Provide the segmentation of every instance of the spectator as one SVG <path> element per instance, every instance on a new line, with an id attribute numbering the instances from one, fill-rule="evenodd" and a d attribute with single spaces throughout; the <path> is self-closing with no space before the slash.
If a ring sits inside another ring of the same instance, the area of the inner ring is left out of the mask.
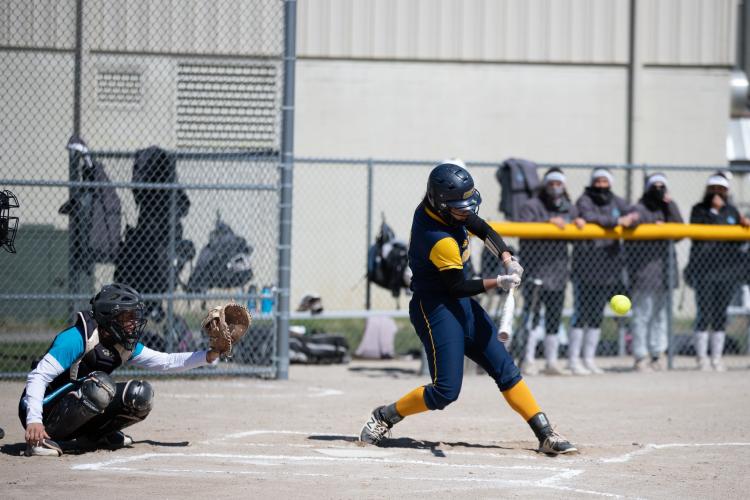
<path id="1" fill-rule="evenodd" d="M 585 375 L 603 372 L 596 364 L 594 359 L 601 332 L 601 324 L 603 317 L 603 308 L 609 297 L 622 288 L 622 274 L 624 270 L 620 240 L 597 239 L 578 242 L 574 245 L 572 260 L 572 276 L 574 287 L 574 312 L 571 324 L 569 351 L 570 368 L 573 374 Z M 576 203 L 580 216 L 586 221 L 597 224 L 605 228 L 612 228 L 618 225 L 630 228 L 637 223 L 639 216 L 635 209 L 611 191 L 613 180 L 611 173 L 606 168 L 597 168 L 592 171 L 590 184 Z M 583 350 L 583 364 L 579 361 Z"/>
<path id="2" fill-rule="evenodd" d="M 527 274 L 527 279 L 523 288 L 524 306 L 524 319 L 533 314 L 532 326 L 529 330 L 523 365 L 523 374 L 533 375 L 538 373 L 534 360 L 537 343 L 543 339 L 547 374 L 556 375 L 564 374 L 557 362 L 559 345 L 557 335 L 561 320 L 566 286 L 570 276 L 568 244 L 566 240 L 547 240 L 521 239 L 520 244 L 520 255 Z M 575 221 L 580 228 L 585 224 L 584 220 L 578 217 L 578 210 L 572 203 L 565 187 L 565 176 L 560 168 L 551 168 L 544 175 L 542 185 L 535 196 L 527 200 L 520 208 L 519 221 L 526 222 L 550 222 L 562 229 L 565 225 Z M 539 311 L 543 303 L 545 310 L 544 331 L 539 324 Z"/>
<path id="3" fill-rule="evenodd" d="M 650 241 L 630 241 L 625 244 L 633 307 L 633 317 L 632 321 L 633 337 L 632 349 L 635 360 L 634 368 L 638 371 L 658 371 L 663 369 L 662 357 L 667 347 L 667 306 L 670 289 L 676 287 L 676 272 L 673 272 L 673 280 L 669 284 L 667 263 L 670 249 L 668 240 L 652 240 Z M 666 175 L 659 173 L 654 173 L 646 178 L 643 195 L 635 206 L 640 223 L 662 224 L 666 222 L 683 223 L 678 207 L 668 192 Z"/>
<path id="4" fill-rule="evenodd" d="M 727 308 L 742 277 L 742 264 L 741 243 L 729 241 L 701 241 L 693 240 L 688 265 L 685 270 L 685 280 L 695 291 L 697 309 L 694 342 L 697 358 L 698 368 L 704 372 L 712 368 L 717 371 L 725 371 L 725 367 L 721 359 L 725 340 L 725 329 L 727 321 Z M 729 188 L 729 180 L 721 173 L 716 173 L 708 178 L 703 200 L 691 208 L 690 224 L 709 224 L 750 226 L 750 219 L 741 215 L 735 207 L 728 202 Z M 711 357 L 710 366 L 708 357 L 709 329 L 713 332 L 710 338 Z"/>

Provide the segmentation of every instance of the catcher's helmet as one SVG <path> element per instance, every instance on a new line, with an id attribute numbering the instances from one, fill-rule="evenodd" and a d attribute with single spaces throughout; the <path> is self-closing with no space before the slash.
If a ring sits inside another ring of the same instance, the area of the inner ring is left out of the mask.
<path id="1" fill-rule="evenodd" d="M 430 205 L 447 224 L 456 225 L 460 222 L 451 215 L 451 209 L 459 209 L 477 213 L 482 200 L 479 191 L 475 188 L 473 179 L 466 169 L 454 163 L 441 163 L 432 170 L 429 177 L 427 187 L 427 200 Z"/>
<path id="2" fill-rule="evenodd" d="M 90 301 L 94 318 L 99 327 L 110 333 L 114 338 L 115 342 L 120 344 L 129 350 L 134 349 L 144 329 L 147 322 L 144 305 L 138 292 L 127 284 L 113 283 L 103 287 Z"/>
<path id="3" fill-rule="evenodd" d="M 11 253 L 15 253 L 14 241 L 19 221 L 18 217 L 10 217 L 10 209 L 18 208 L 19 204 L 15 195 L 10 190 L 0 190 L 0 248 L 4 248 Z"/>

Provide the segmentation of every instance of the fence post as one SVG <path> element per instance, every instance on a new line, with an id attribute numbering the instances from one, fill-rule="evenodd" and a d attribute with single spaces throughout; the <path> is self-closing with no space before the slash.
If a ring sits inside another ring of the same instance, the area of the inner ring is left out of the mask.
<path id="1" fill-rule="evenodd" d="M 673 320 L 673 286 L 675 275 L 675 257 L 674 240 L 670 239 L 668 243 L 667 276 L 667 318 L 668 340 L 668 369 L 672 370 L 674 367 L 674 343 Z"/>
<path id="2" fill-rule="evenodd" d="M 369 250 L 372 240 L 372 220 L 373 198 L 373 162 L 372 158 L 368 158 L 367 163 L 367 210 L 366 233 L 366 251 L 365 255 L 369 258 Z M 368 274 L 366 284 L 366 309 L 371 310 L 371 282 Z"/>
<path id="3" fill-rule="evenodd" d="M 294 159 L 293 158 L 294 105 L 296 42 L 296 0 L 284 0 L 284 71 L 281 142 L 280 208 L 279 221 L 279 251 L 277 321 L 277 349 L 278 363 L 276 377 L 285 381 L 289 376 L 289 326 L 290 304 L 292 197 Z"/>
<path id="4" fill-rule="evenodd" d="M 176 330 L 174 326 L 174 297 L 176 277 L 175 262 L 176 264 L 176 246 L 175 242 L 176 234 L 176 222 L 177 216 L 176 201 L 177 189 L 170 189 L 168 252 L 168 288 L 166 325 L 167 331 L 166 340 L 167 348 L 167 352 L 174 352 L 176 345 Z M 172 182 L 177 182 L 175 178 Z"/>
<path id="5" fill-rule="evenodd" d="M 80 137 L 81 119 L 81 96 L 82 40 L 83 0 L 76 0 L 75 37 L 73 99 L 73 135 Z M 80 221 L 76 210 L 70 213 L 68 221 L 68 293 L 73 294 L 78 294 L 80 290 L 79 283 L 79 264 L 77 260 L 81 246 Z M 69 182 L 79 181 L 79 166 L 80 155 L 74 151 L 69 151 L 68 163 L 69 171 Z M 69 187 L 69 200 L 71 201 L 77 198 L 82 188 Z M 78 309 L 77 299 L 70 301 L 69 312 L 72 318 Z"/>

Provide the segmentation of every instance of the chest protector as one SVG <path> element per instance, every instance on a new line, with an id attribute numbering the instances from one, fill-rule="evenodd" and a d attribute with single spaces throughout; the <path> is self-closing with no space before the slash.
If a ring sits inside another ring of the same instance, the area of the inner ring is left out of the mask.
<path id="1" fill-rule="evenodd" d="M 75 360 L 67 372 L 60 374 L 48 387 L 47 393 L 51 392 L 70 381 L 74 381 L 86 376 L 95 371 L 100 371 L 110 374 L 130 358 L 132 352 L 119 345 L 112 348 L 104 346 L 100 341 L 98 328 L 92 314 L 88 311 L 82 311 L 77 314 L 76 327 L 83 337 L 84 350 L 81 356 Z"/>

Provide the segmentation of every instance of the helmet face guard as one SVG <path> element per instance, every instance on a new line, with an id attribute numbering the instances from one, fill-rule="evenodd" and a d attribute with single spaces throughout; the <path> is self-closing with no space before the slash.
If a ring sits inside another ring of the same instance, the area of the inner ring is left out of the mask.
<path id="1" fill-rule="evenodd" d="M 103 327 L 112 334 L 116 342 L 122 345 L 128 350 L 133 350 L 142 335 L 147 323 L 144 306 L 141 303 L 138 308 L 131 310 L 126 310 L 117 314 L 109 324 Z"/>
<path id="2" fill-rule="evenodd" d="M 14 241 L 16 236 L 19 221 L 18 217 L 10 217 L 10 209 L 19 207 L 18 201 L 15 195 L 9 190 L 0 190 L 0 247 L 4 248 L 11 253 L 15 253 Z"/>
<path id="3" fill-rule="evenodd" d="M 450 163 L 444 163 L 435 167 L 430 174 L 427 189 L 427 200 L 430 205 L 447 224 L 453 226 L 462 225 L 464 218 L 458 219 L 453 215 L 457 211 L 468 214 L 477 214 L 482 200 L 480 193 L 474 186 L 474 181 L 466 169 L 458 165 Z"/>
<path id="4" fill-rule="evenodd" d="M 145 307 L 137 291 L 127 285 L 115 283 L 105 286 L 91 301 L 93 315 L 98 327 L 111 334 L 115 342 L 130 350 L 134 349 L 144 330 L 147 321 Z"/>

